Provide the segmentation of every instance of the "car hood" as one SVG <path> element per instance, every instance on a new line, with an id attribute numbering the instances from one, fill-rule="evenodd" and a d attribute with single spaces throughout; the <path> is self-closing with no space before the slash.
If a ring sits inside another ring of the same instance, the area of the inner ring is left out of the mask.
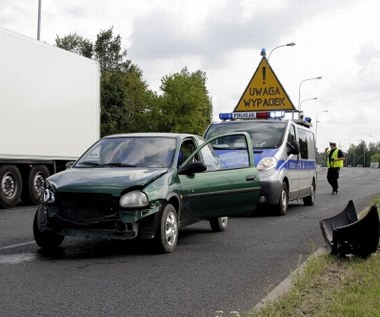
<path id="1" fill-rule="evenodd" d="M 93 193 L 100 193 L 111 194 L 115 196 L 120 195 L 122 191 L 131 187 L 137 187 L 146 185 L 168 172 L 168 168 L 124 168 L 112 167 L 110 168 L 82 168 L 84 169 L 73 168 L 54 175 L 48 178 L 48 182 L 56 188 L 60 192 Z"/>

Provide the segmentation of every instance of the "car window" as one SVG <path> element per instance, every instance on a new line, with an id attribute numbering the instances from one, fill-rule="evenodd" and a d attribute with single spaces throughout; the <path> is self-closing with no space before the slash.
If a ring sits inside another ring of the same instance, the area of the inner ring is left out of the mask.
<path id="1" fill-rule="evenodd" d="M 134 167 L 169 167 L 173 162 L 176 145 L 177 142 L 175 138 L 165 137 L 133 137 L 130 136 L 126 137 L 120 137 L 106 138 L 102 139 L 98 142 L 85 153 L 75 165 L 77 167 L 90 167 L 97 166 L 102 167 L 107 166 Z"/>
<path id="2" fill-rule="evenodd" d="M 241 134 L 221 136 L 201 148 L 200 152 L 202 156 L 203 161 L 207 167 L 207 171 L 213 171 L 223 169 L 231 169 L 249 167 L 250 165 L 250 157 L 248 151 L 249 148 L 247 142 L 245 135 Z"/>

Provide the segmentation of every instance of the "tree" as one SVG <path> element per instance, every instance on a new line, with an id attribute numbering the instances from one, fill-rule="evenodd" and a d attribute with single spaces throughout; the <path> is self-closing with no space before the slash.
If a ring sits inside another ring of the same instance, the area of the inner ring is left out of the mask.
<path id="1" fill-rule="evenodd" d="M 57 35 L 56 42 L 56 46 L 71 52 L 84 56 L 88 58 L 92 58 L 93 56 L 93 44 L 88 39 L 84 39 L 80 36 L 75 33 L 74 34 L 70 34 L 61 38 L 60 39 Z"/>
<path id="2" fill-rule="evenodd" d="M 137 66 L 132 64 L 131 61 L 126 59 L 127 51 L 121 49 L 121 37 L 118 35 L 114 37 L 113 32 L 113 28 L 101 31 L 97 36 L 97 40 L 94 44 L 76 34 L 71 34 L 59 39 L 57 35 L 56 46 L 98 61 L 101 69 L 101 136 L 110 134 L 137 131 L 146 125 L 141 124 L 142 118 L 142 114 L 149 113 L 150 106 L 155 99 L 142 77 L 142 72 Z M 137 121 L 141 125 L 136 125 Z"/>
<path id="3" fill-rule="evenodd" d="M 197 134 L 202 134 L 211 121 L 212 113 L 212 104 L 206 86 L 206 77 L 205 73 L 199 70 L 190 74 L 186 67 L 178 73 L 168 76 L 163 77 L 160 89 L 164 92 L 160 99 L 160 120 L 159 127 L 161 131 L 172 132 L 185 132 Z"/>

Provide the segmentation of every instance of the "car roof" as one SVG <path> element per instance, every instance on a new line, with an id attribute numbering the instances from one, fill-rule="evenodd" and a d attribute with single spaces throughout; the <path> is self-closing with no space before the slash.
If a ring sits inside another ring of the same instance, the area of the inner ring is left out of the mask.
<path id="1" fill-rule="evenodd" d="M 166 137 L 175 138 L 181 140 L 182 140 L 189 137 L 195 137 L 199 138 L 204 139 L 203 137 L 198 135 L 187 133 L 182 133 L 162 132 L 136 132 L 138 133 L 133 133 L 117 134 L 105 136 L 102 138 L 108 138 L 129 137 Z"/>

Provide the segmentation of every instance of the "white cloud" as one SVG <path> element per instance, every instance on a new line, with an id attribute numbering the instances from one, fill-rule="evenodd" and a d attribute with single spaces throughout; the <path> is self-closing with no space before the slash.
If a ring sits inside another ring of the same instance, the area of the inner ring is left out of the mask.
<path id="1" fill-rule="evenodd" d="M 106 2 L 96 0 L 66 1 L 42 0 L 42 20 L 41 39 L 53 45 L 55 37 L 75 33 L 94 41 L 98 32 L 113 26 L 115 34 L 121 34 L 123 47 L 128 50 L 128 58 L 142 69 L 145 78 L 152 89 L 158 90 L 162 76 L 180 71 L 186 65 L 190 71 L 201 70 L 206 72 L 208 89 L 214 105 L 214 119 L 217 120 L 219 112 L 228 112 L 233 110 L 261 59 L 260 52 L 263 46 L 268 52 L 276 46 L 294 41 L 297 46 L 281 48 L 273 53 L 270 59 L 272 67 L 294 104 L 298 106 L 299 85 L 302 80 L 319 76 L 324 79 L 304 82 L 301 88 L 301 100 L 317 97 L 316 101 L 305 101 L 302 105 L 305 115 L 315 119 L 318 113 L 318 148 L 322 150 L 332 137 L 347 150 L 349 144 L 361 139 L 371 142 L 369 135 L 380 136 L 377 125 L 380 120 L 377 101 L 379 95 L 380 75 L 380 42 L 376 40 L 380 22 L 377 16 L 380 6 L 378 0 L 317 0 L 240 0 L 184 0 L 180 1 L 162 0 L 111 0 Z M 36 37 L 38 0 L 1 0 L 0 5 L 0 26 L 4 27 L 31 37 Z M 319 113 L 327 108 L 328 113 Z"/>

